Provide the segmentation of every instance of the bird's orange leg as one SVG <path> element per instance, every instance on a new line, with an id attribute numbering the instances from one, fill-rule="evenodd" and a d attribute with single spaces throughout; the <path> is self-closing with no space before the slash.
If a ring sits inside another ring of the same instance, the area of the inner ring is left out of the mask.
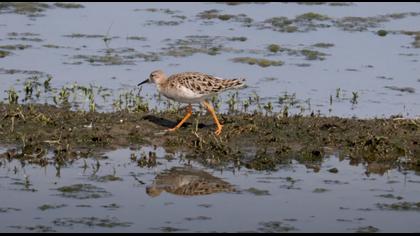
<path id="1" fill-rule="evenodd" d="M 208 110 L 211 114 L 217 126 L 217 128 L 215 132 L 216 135 L 220 135 L 222 130 L 222 126 L 223 127 L 220 123 L 217 117 L 213 108 L 207 101 L 203 101 L 203 104 Z"/>
<path id="2" fill-rule="evenodd" d="M 173 128 L 167 129 L 167 131 L 174 131 L 178 129 L 178 128 L 182 126 L 182 125 L 192 114 L 192 106 L 190 103 L 187 108 L 187 113 L 181 121 Z"/>

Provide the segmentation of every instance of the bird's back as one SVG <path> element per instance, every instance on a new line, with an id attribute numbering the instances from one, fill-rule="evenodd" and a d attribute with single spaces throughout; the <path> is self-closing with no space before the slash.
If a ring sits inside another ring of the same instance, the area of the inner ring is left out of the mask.
<path id="1" fill-rule="evenodd" d="M 199 72 L 184 72 L 182 73 L 174 74 L 168 77 L 165 84 L 160 86 L 159 91 L 165 96 L 176 101 L 188 103 L 195 103 L 200 102 L 218 93 L 231 89 L 235 89 L 243 87 L 245 85 L 241 80 L 237 79 L 224 79 L 210 75 Z"/>
<path id="2" fill-rule="evenodd" d="M 185 73 L 180 73 L 172 75 L 168 78 L 168 82 L 170 87 L 179 85 L 187 88 L 198 94 L 206 95 L 209 94 L 221 92 L 230 89 L 242 88 L 245 84 L 241 80 L 237 79 L 224 79 L 210 75 L 198 72 L 183 72 Z"/>

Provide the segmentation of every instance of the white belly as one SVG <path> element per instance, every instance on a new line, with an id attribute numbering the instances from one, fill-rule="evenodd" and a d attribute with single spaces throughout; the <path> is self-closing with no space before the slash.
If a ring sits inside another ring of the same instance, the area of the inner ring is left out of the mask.
<path id="1" fill-rule="evenodd" d="M 161 94 L 170 99 L 176 101 L 184 103 L 199 103 L 212 96 L 195 93 L 191 90 L 182 86 L 181 86 L 177 88 L 171 88 L 165 89 L 158 86 L 158 90 Z"/>

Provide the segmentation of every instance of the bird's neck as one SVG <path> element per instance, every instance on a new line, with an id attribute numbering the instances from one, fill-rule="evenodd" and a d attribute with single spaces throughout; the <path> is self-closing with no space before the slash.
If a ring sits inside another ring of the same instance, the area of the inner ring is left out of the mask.
<path id="1" fill-rule="evenodd" d="M 164 81 L 158 81 L 160 82 L 156 83 L 156 86 L 159 92 L 162 91 L 165 87 L 166 82 L 167 84 L 167 80 L 162 80 Z"/>

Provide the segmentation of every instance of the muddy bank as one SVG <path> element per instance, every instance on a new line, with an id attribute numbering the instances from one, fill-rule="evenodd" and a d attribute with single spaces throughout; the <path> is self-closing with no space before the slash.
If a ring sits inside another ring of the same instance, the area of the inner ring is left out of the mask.
<path id="1" fill-rule="evenodd" d="M 259 170 L 275 170 L 279 164 L 286 164 L 293 160 L 306 164 L 315 170 L 319 169 L 323 157 L 334 155 L 350 159 L 352 164 L 367 163 L 367 172 L 383 173 L 390 168 L 401 167 L 412 169 L 420 169 L 420 141 L 419 120 L 410 120 L 398 118 L 382 119 L 351 119 L 332 117 L 304 116 L 285 117 L 279 114 L 267 115 L 257 113 L 251 114 L 244 113 L 234 115 L 218 114 L 225 128 L 220 136 L 214 136 L 215 126 L 209 115 L 194 114 L 184 126 L 176 132 L 166 133 L 165 129 L 174 126 L 183 116 L 184 110 L 157 113 L 131 112 L 124 111 L 105 113 L 74 111 L 49 105 L 10 105 L 1 103 L 0 138 L 1 145 L 11 147 L 0 157 L 8 159 L 18 158 L 25 162 L 43 165 L 55 163 L 63 163 L 79 158 L 86 158 L 105 151 L 125 147 L 136 147 L 147 144 L 162 146 L 169 152 L 184 152 L 186 158 L 194 160 L 211 167 L 243 167 Z M 144 162 L 152 163 L 149 167 L 157 164 L 150 159 L 156 156 L 152 154 L 138 161 L 139 165 Z M 47 158 L 47 153 L 54 153 L 54 158 Z"/>

